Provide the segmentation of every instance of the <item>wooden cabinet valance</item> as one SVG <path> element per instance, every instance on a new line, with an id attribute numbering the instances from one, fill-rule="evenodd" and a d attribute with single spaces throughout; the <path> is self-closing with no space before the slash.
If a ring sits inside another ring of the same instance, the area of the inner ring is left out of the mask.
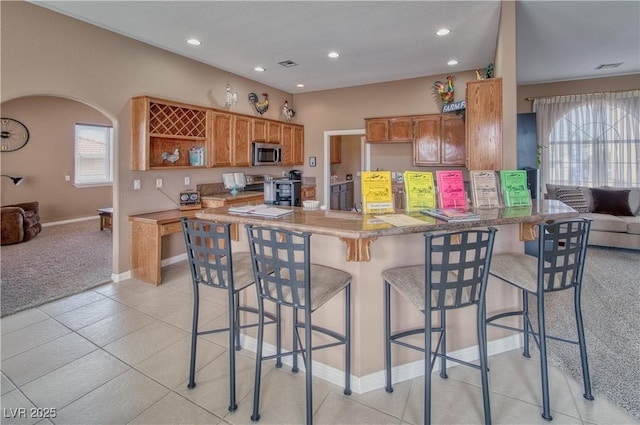
<path id="1" fill-rule="evenodd" d="M 258 141 L 270 143 L 281 143 L 285 145 L 283 154 L 286 159 L 282 165 L 304 165 L 304 127 L 297 124 L 287 123 L 240 114 L 144 96 L 131 98 L 132 115 L 131 170 L 155 170 L 160 169 L 225 167 L 232 166 L 251 166 L 251 141 Z M 204 148 L 204 162 L 200 165 L 190 165 L 189 152 L 195 148 Z"/>

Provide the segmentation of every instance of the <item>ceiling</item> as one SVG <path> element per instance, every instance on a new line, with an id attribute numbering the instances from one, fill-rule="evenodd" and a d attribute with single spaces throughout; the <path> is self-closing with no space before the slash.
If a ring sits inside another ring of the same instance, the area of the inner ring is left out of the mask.
<path id="1" fill-rule="evenodd" d="M 486 67 L 495 56 L 501 1 L 160 1 L 32 1 L 38 5 L 169 51 L 173 52 L 290 93 L 299 93 L 459 72 Z M 640 1 L 518 1 L 516 6 L 517 18 L 517 84 L 526 84 L 640 73 Z M 452 30 L 448 36 L 438 37 L 434 33 L 443 26 Z M 597 65 L 621 63 L 617 68 L 596 70 Z M 188 38 L 197 38 L 203 42 L 199 47 L 185 43 Z M 340 58 L 331 59 L 327 56 L 330 51 L 340 52 Z M 294 61 L 297 66 L 283 67 L 281 61 Z M 458 65 L 446 65 L 450 59 L 457 59 Z M 253 71 L 256 66 L 265 67 L 265 72 Z"/>

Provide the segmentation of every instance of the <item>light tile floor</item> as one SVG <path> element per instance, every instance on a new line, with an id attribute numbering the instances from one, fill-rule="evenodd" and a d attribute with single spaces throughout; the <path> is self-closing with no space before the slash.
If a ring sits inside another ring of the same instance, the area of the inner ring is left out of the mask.
<path id="1" fill-rule="evenodd" d="M 196 389 L 187 389 L 191 310 L 191 282 L 186 262 L 163 269 L 163 284 L 157 287 L 133 279 L 107 285 L 1 319 L 1 424 L 250 424 L 254 363 L 252 353 L 244 350 L 237 355 L 238 411 L 228 412 L 227 340 L 224 335 L 208 336 L 199 339 Z M 314 421 L 319 424 L 422 424 L 422 377 L 396 384 L 392 395 L 381 389 L 364 394 L 343 395 L 341 388 L 320 380 L 314 382 Z M 524 359 L 518 350 L 490 357 L 491 416 L 495 424 L 542 424 L 539 389 L 538 362 L 533 359 Z M 594 402 L 586 401 L 581 394 L 581 384 L 552 366 L 550 371 L 553 424 L 640 424 L 638 420 L 597 394 Z M 478 371 L 465 367 L 453 367 L 446 381 L 433 375 L 433 424 L 473 424 L 482 422 L 482 402 Z M 276 369 L 265 362 L 261 407 L 261 424 L 291 424 L 304 422 L 304 375 L 291 373 L 289 368 Z M 226 299 L 223 291 L 206 288 L 202 291 L 201 323 L 209 327 L 224 320 Z M 55 409 L 55 416 L 44 419 L 30 416 L 32 407 L 41 417 Z M 19 408 L 26 408 L 26 418 L 15 418 Z"/>

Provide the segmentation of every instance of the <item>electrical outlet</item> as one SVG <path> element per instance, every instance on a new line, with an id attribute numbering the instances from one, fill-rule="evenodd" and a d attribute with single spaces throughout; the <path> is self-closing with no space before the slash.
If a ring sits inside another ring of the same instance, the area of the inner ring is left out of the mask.
<path id="1" fill-rule="evenodd" d="M 141 181 L 137 179 L 135 181 L 134 179 L 133 189 L 136 190 L 140 190 L 141 188 Z"/>
<path id="2" fill-rule="evenodd" d="M 282 177 L 287 177 L 287 175 L 288 175 L 286 171 L 283 170 L 282 173 Z"/>
<path id="3" fill-rule="evenodd" d="M 184 179 L 184 184 L 185 186 L 189 186 L 190 184 L 190 178 L 189 176 L 185 176 Z"/>
<path id="4" fill-rule="evenodd" d="M 161 178 L 157 178 L 156 181 L 156 188 L 162 188 L 163 186 L 163 182 Z"/>
<path id="5" fill-rule="evenodd" d="M 65 175 L 65 181 L 68 182 L 72 179 L 71 178 L 69 175 Z"/>

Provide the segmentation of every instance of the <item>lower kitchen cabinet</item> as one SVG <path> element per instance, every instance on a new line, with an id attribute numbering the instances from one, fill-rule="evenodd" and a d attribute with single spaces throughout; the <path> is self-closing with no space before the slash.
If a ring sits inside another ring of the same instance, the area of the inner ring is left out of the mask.
<path id="1" fill-rule="evenodd" d="M 330 209 L 350 211 L 354 205 L 354 186 L 353 182 L 348 182 L 344 183 L 339 183 L 331 185 Z"/>

